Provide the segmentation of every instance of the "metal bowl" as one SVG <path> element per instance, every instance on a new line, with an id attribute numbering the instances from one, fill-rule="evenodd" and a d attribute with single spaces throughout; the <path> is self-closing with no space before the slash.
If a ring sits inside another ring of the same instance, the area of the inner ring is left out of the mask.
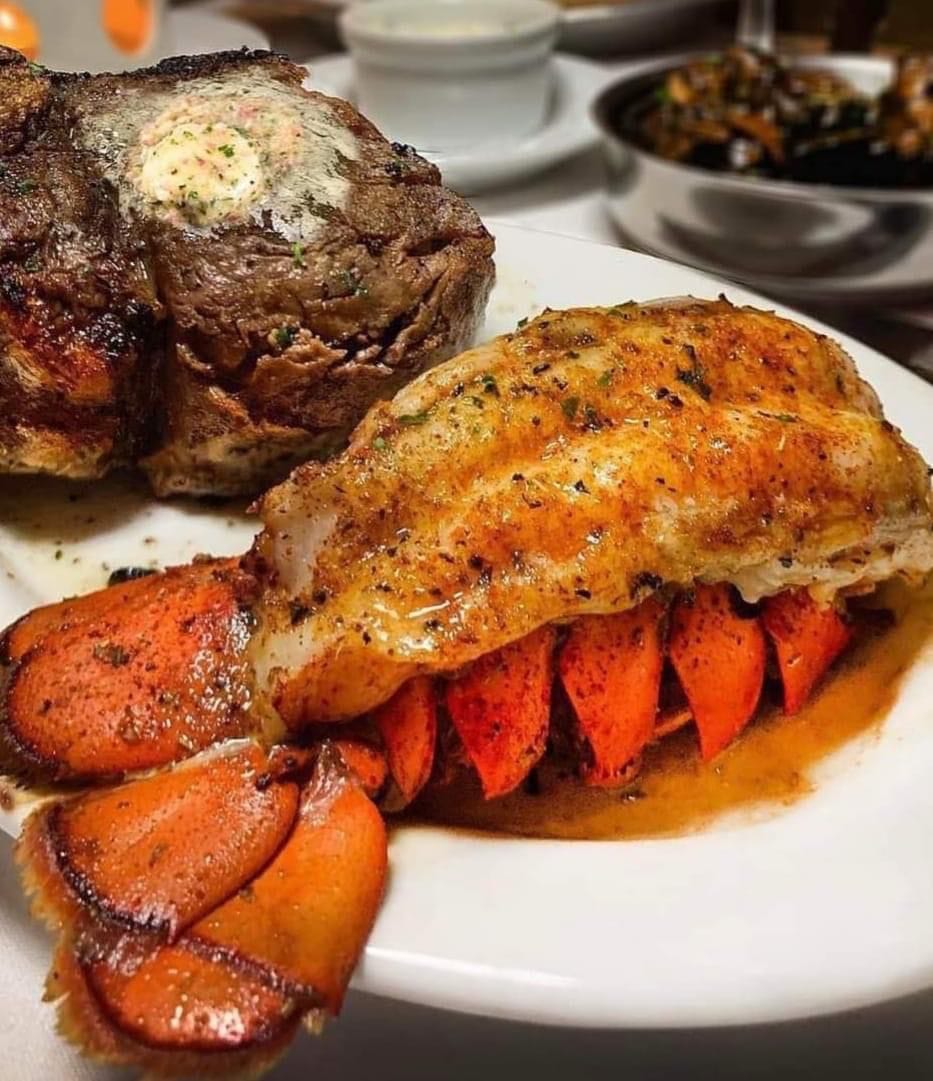
<path id="1" fill-rule="evenodd" d="M 691 42 L 695 48 L 699 37 L 709 33 L 711 16 L 721 14 L 727 19 L 737 4 L 734 0 L 617 0 L 615 3 L 595 3 L 563 8 L 559 48 L 566 51 L 596 56 L 634 55 L 686 47 Z"/>
<path id="2" fill-rule="evenodd" d="M 869 299 L 875 304 L 914 302 L 933 296 L 933 189 L 893 189 L 859 188 L 743 177 L 668 161 L 642 149 L 617 131 L 612 120 L 620 110 L 643 98 L 669 70 L 694 57 L 668 57 L 606 88 L 594 104 L 594 116 L 602 133 L 609 174 L 608 200 L 611 214 L 626 239 L 637 248 L 750 284 L 762 291 L 801 300 L 840 303 Z M 840 56 L 803 58 L 794 64 L 829 69 L 850 80 L 861 91 L 876 93 L 890 82 L 892 63 L 876 57 Z"/>

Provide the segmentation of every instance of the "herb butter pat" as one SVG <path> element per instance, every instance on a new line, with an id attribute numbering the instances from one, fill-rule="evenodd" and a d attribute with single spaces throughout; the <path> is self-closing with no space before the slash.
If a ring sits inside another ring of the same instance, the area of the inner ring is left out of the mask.
<path id="1" fill-rule="evenodd" d="M 141 193 L 155 203 L 176 208 L 192 221 L 205 224 L 220 220 L 258 199 L 265 189 L 265 176 L 260 155 L 252 143 L 235 129 L 225 124 L 181 123 L 152 145 L 144 148 L 138 184 Z"/>
<path id="2" fill-rule="evenodd" d="M 210 230 L 229 225 L 261 223 L 291 242 L 306 243 L 315 235 L 331 210 L 343 208 L 350 192 L 349 165 L 360 157 L 356 138 L 323 97 L 310 97 L 299 104 L 293 92 L 272 82 L 262 83 L 246 72 L 222 79 L 194 78 L 167 90 L 115 97 L 109 108 L 78 113 L 77 138 L 104 163 L 105 174 L 118 190 L 122 211 L 132 217 L 159 220 L 186 230 Z"/>

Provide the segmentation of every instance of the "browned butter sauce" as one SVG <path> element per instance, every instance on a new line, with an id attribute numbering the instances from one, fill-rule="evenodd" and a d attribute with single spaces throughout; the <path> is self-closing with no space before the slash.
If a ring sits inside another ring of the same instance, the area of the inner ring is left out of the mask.
<path id="1" fill-rule="evenodd" d="M 615 791 L 587 788 L 561 767 L 546 762 L 537 770 L 537 783 L 500 800 L 484 801 L 475 783 L 466 778 L 428 793 L 418 802 L 413 820 L 480 830 L 547 838 L 590 839 L 628 839 L 671 836 L 697 831 L 727 812 L 771 813 L 806 796 L 813 789 L 810 768 L 855 736 L 878 733 L 897 694 L 902 675 L 924 654 L 928 664 L 933 658 L 933 578 L 919 590 L 890 582 L 864 605 L 874 610 L 857 619 L 860 629 L 854 645 L 830 673 L 803 711 L 792 717 L 784 716 L 773 692 L 743 736 L 713 762 L 702 763 L 692 725 L 650 747 L 641 771 L 630 787 Z M 880 618 L 885 608 L 894 614 L 894 623 Z"/>

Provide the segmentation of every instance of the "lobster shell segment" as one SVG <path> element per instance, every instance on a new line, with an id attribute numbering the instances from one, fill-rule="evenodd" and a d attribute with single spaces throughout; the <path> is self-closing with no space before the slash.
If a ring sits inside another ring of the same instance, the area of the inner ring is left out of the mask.
<path id="1" fill-rule="evenodd" d="M 110 788 L 47 804 L 30 816 L 18 847 L 18 856 L 36 900 L 36 907 L 54 926 L 61 922 L 86 929 L 92 924 L 151 932 L 170 941 L 248 882 L 275 855 L 295 821 L 299 798 L 298 786 L 290 782 L 266 783 L 269 765 L 265 753 L 254 744 L 233 753 L 210 753 L 180 767 Z"/>
<path id="2" fill-rule="evenodd" d="M 59 947 L 47 983 L 47 998 L 57 1000 L 61 1035 L 99 1061 L 145 1069 L 154 1076 L 171 1078 L 214 1077 L 254 1077 L 272 1065 L 289 1045 L 301 1020 L 301 1012 L 287 992 L 270 987 L 263 976 L 217 950 L 205 949 L 187 941 L 138 957 L 123 956 L 118 964 L 102 959 L 82 962 L 67 944 Z"/>
<path id="3" fill-rule="evenodd" d="M 617 784 L 625 777 L 627 768 L 654 735 L 664 657 L 661 629 L 664 607 L 652 597 L 630 611 L 615 615 L 585 617 L 573 624 L 559 659 L 561 680 L 574 709 L 581 734 L 589 750 L 589 761 L 584 763 L 582 773 L 587 783 L 600 786 Z"/>
<path id="4" fill-rule="evenodd" d="M 237 1075 L 261 1070 L 284 1049 L 301 1019 L 323 1011 L 336 1015 L 372 927 L 383 894 L 387 862 L 386 833 L 380 815 L 333 747 L 320 748 L 311 776 L 304 784 L 288 835 L 260 869 L 245 871 L 232 892 L 170 942 L 136 927 L 105 935 L 93 923 L 61 921 L 63 933 L 49 985 L 50 998 L 61 997 L 61 1028 L 73 1041 L 103 1061 L 147 1067 L 167 1076 Z M 301 773 L 309 759 L 305 754 L 275 750 L 268 758 L 269 771 L 251 775 L 258 791 L 297 788 L 286 772 Z M 190 841 L 197 850 L 197 831 L 224 843 L 206 819 L 192 822 Z M 152 885 L 140 871 L 139 887 L 161 889 L 156 868 Z M 213 795 L 202 790 L 194 797 L 208 808 Z M 131 804 L 125 821 L 128 829 L 138 824 Z M 119 796 L 143 781 L 114 789 Z M 192 772 L 188 765 L 171 771 L 176 775 Z M 235 831 L 231 845 L 242 840 Z"/>
<path id="5" fill-rule="evenodd" d="M 688 701 L 699 732 L 702 758 L 708 761 L 725 749 L 750 721 L 756 710 L 764 682 L 766 659 L 765 637 L 758 618 L 746 618 L 735 611 L 730 586 L 698 584 L 692 594 L 682 596 L 672 608 L 669 654 Z"/>
<path id="6" fill-rule="evenodd" d="M 374 799 L 378 798 L 383 792 L 389 779 L 389 769 L 386 756 L 382 749 L 369 740 L 357 737 L 339 737 L 331 740 L 331 744 L 348 768 L 355 776 L 368 796 Z"/>
<path id="7" fill-rule="evenodd" d="M 30 782 L 99 782 L 178 761 L 223 740 L 247 735 L 255 725 L 249 714 L 250 678 L 244 654 L 252 623 L 244 599 L 253 585 L 234 560 L 201 561 L 36 610 L 12 626 L 0 642 L 0 770 Z"/>
<path id="8" fill-rule="evenodd" d="M 519 785 L 544 753 L 549 727 L 556 633 L 553 627 L 542 627 L 523 638 L 479 659 L 459 678 L 447 684 L 446 703 L 451 719 L 468 757 L 477 772 L 486 799 L 507 794 Z"/>
<path id="9" fill-rule="evenodd" d="M 401 808 L 414 800 L 430 778 L 434 762 L 437 739 L 437 696 L 433 680 L 429 677 L 415 677 L 402 686 L 389 701 L 374 712 L 374 720 L 383 740 L 389 770 L 397 787 L 397 802 Z"/>
<path id="10" fill-rule="evenodd" d="M 805 588 L 784 592 L 763 602 L 762 624 L 773 641 L 783 684 L 785 713 L 794 714 L 800 710 L 819 681 L 852 638 L 852 627 L 841 618 L 834 605 L 819 605 Z"/>

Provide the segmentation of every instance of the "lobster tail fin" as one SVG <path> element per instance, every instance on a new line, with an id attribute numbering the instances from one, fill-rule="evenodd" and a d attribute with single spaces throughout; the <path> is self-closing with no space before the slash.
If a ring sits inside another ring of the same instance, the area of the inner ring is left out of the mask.
<path id="1" fill-rule="evenodd" d="M 172 940 L 252 878 L 274 855 L 295 823 L 299 798 L 298 785 L 288 780 L 271 783 L 267 755 L 253 744 L 232 751 L 209 752 L 182 766 L 102 790 L 91 790 L 75 798 L 51 802 L 39 808 L 28 821 L 16 851 L 37 910 L 53 927 L 62 924 L 87 934 L 102 929 L 130 929 Z"/>
<path id="2" fill-rule="evenodd" d="M 252 729 L 248 668 L 244 657 L 252 620 L 247 607 L 252 581 L 233 559 L 197 562 L 33 611 L 7 630 L 0 644 L 0 769 L 28 783 L 61 782 L 75 783 L 119 779 L 131 771 L 155 768 L 182 759 L 224 739 L 247 735 Z"/>
<path id="3" fill-rule="evenodd" d="M 387 864 L 387 840 L 382 816 L 332 746 L 324 744 L 311 780 L 304 786 L 297 822 L 286 844 L 265 871 L 252 881 L 250 886 L 194 926 L 191 933 L 236 952 L 275 973 L 277 978 L 334 1014 L 338 1013 L 351 975 L 371 930 L 383 893 Z"/>
<path id="4" fill-rule="evenodd" d="M 70 946 L 59 945 L 46 986 L 46 999 L 58 1001 L 58 1027 L 63 1036 L 99 1062 L 137 1067 L 164 1078 L 219 1077 L 229 1078 L 258 1076 L 286 1050 L 301 1020 L 300 1008 L 287 992 L 270 987 L 260 976 L 217 951 L 203 950 L 186 941 L 135 957 L 126 949 L 120 962 L 79 958 Z"/>
<path id="5" fill-rule="evenodd" d="M 266 759 L 256 748 L 203 762 L 112 789 L 111 796 L 128 804 L 127 831 L 147 836 L 142 848 L 123 842 L 123 851 L 137 859 L 129 874 L 140 896 L 160 899 L 175 925 L 163 927 L 117 919 L 97 903 L 75 921 L 60 904 L 56 909 L 62 934 L 48 995 L 60 999 L 61 1030 L 74 1042 L 103 1061 L 147 1067 L 167 1076 L 248 1075 L 268 1065 L 286 1046 L 302 1018 L 339 1011 L 349 979 L 363 949 L 383 895 L 387 862 L 386 834 L 381 817 L 337 752 L 325 744 L 317 753 L 311 775 L 296 789 L 313 756 L 275 749 Z M 148 869 L 145 857 L 161 825 L 150 816 L 136 817 L 142 785 L 187 774 L 202 766 L 208 772 L 186 805 L 201 804 L 201 816 L 190 819 L 189 841 L 193 852 L 207 847 L 196 834 L 217 838 L 218 862 L 228 867 L 214 876 L 202 868 L 203 889 L 194 889 L 171 848 Z M 244 795 L 229 788 L 231 770 L 220 772 L 236 758 L 257 794 L 257 819 L 265 819 L 264 848 L 254 843 L 250 859 L 238 859 L 229 851 L 243 843 L 244 832 L 235 824 L 228 840 L 206 821 L 224 798 L 231 803 Z M 172 897 L 173 871 L 181 871 L 181 883 Z"/>

